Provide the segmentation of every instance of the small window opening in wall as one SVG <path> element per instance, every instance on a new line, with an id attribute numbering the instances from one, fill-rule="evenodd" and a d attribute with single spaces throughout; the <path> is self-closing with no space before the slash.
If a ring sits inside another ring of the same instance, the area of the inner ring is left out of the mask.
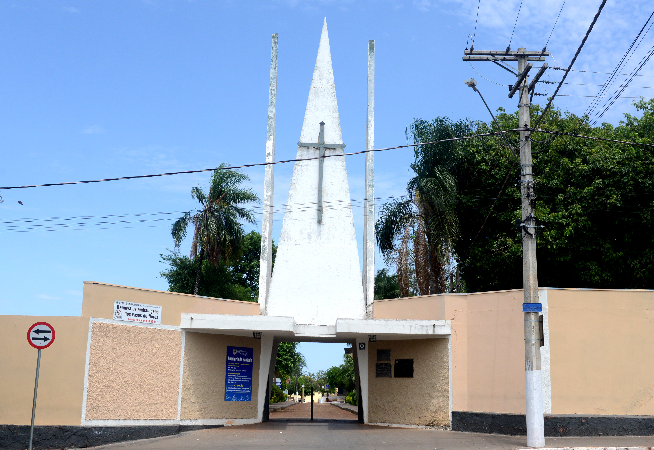
<path id="1" fill-rule="evenodd" d="M 396 359 L 394 366 L 394 378 L 413 378 L 414 374 L 414 368 L 413 359 Z"/>

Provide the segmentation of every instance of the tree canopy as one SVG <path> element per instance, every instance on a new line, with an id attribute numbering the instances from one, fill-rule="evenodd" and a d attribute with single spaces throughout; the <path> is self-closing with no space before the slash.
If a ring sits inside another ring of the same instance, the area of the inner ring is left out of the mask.
<path id="1" fill-rule="evenodd" d="M 198 201 L 200 206 L 197 210 L 187 212 L 173 223 L 171 233 L 177 250 L 186 236 L 188 227 L 193 224 L 194 232 L 190 255 L 190 259 L 194 260 L 198 256 L 199 260 L 196 271 L 196 278 L 193 294 L 198 294 L 203 263 L 205 259 L 216 268 L 223 264 L 229 264 L 241 255 L 244 240 L 243 221 L 255 224 L 254 213 L 244 206 L 250 203 L 258 203 L 259 199 L 251 189 L 241 187 L 242 183 L 249 180 L 248 176 L 238 171 L 225 169 L 227 165 L 223 163 L 213 172 L 208 192 L 197 186 L 191 189 L 192 198 Z"/>
<path id="2" fill-rule="evenodd" d="M 343 364 L 329 368 L 324 374 L 325 383 L 329 385 L 331 390 L 338 388 L 343 389 L 347 391 L 351 391 L 355 389 L 355 376 L 353 358 L 351 354 L 345 354 L 343 358 Z"/>
<path id="3" fill-rule="evenodd" d="M 229 264 L 220 264 L 216 267 L 207 261 L 203 261 L 197 295 L 237 300 L 252 301 L 256 302 L 258 298 L 259 264 L 260 264 L 261 235 L 254 230 L 244 236 L 240 257 Z M 168 264 L 168 268 L 159 274 L 168 282 L 170 292 L 193 293 L 195 285 L 197 269 L 200 262 L 198 258 L 192 259 L 177 252 L 160 255 L 162 262 Z M 273 265 L 276 253 L 277 246 L 273 244 Z"/>
<path id="4" fill-rule="evenodd" d="M 536 218 L 543 229 L 538 238 L 538 277 L 540 286 L 590 288 L 654 288 L 654 245 L 650 239 L 654 201 L 654 147 L 624 144 L 559 135 L 532 133 L 536 202 Z M 447 143 L 424 145 L 416 148 L 413 169 L 416 175 L 409 184 L 407 198 L 414 198 L 417 191 L 424 203 L 445 204 L 444 210 L 429 206 L 424 213 L 429 246 L 434 253 L 446 247 L 443 232 L 427 224 L 448 221 L 456 224 L 456 234 L 446 233 L 451 243 L 453 265 L 459 268 L 466 291 L 472 292 L 522 287 L 522 250 L 520 230 L 515 226 L 520 217 L 520 167 L 515 154 L 496 136 Z M 627 115 L 617 127 L 607 124 L 591 128 L 586 118 L 555 109 L 549 110 L 539 128 L 565 133 L 650 144 L 654 142 L 654 100 L 641 100 L 635 104 L 640 116 Z M 441 139 L 496 131 L 486 122 L 465 120 L 454 121 L 444 116 L 431 121 L 416 120 L 410 129 L 415 142 L 428 142 Z M 518 128 L 518 114 L 500 110 L 497 119 L 502 130 Z M 508 136 L 515 148 L 519 147 L 517 134 Z M 428 183 L 436 175 L 448 183 Z M 430 217 L 445 215 L 453 211 L 456 218 Z M 541 111 L 535 104 L 532 108 L 532 117 Z M 435 191 L 426 196 L 419 186 Z"/>
<path id="5" fill-rule="evenodd" d="M 299 342 L 281 342 L 278 347 L 276 361 L 275 372 L 284 380 L 291 377 L 298 377 L 302 374 L 303 368 L 307 365 L 304 357 L 298 350 Z"/>
<path id="6" fill-rule="evenodd" d="M 376 300 L 387 299 L 391 299 L 400 297 L 400 290 L 397 277 L 398 276 L 389 274 L 387 268 L 383 268 L 378 270 L 375 276 L 375 284 L 374 291 Z"/>

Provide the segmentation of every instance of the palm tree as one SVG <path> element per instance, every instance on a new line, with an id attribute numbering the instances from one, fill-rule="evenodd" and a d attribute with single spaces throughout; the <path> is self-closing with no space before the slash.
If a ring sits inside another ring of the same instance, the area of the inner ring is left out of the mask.
<path id="1" fill-rule="evenodd" d="M 200 208 L 194 211 L 187 212 L 173 223 L 171 233 L 177 250 L 186 236 L 189 225 L 193 225 L 194 231 L 190 257 L 198 260 L 194 290 L 194 295 L 198 294 L 201 270 L 203 264 L 205 260 L 216 267 L 221 264 L 228 264 L 240 255 L 243 243 L 244 233 L 241 221 L 245 221 L 252 224 L 256 223 L 252 211 L 241 206 L 250 203 L 258 203 L 260 198 L 250 189 L 240 187 L 241 183 L 250 180 L 248 176 L 237 171 L 225 169 L 226 164 L 222 163 L 213 173 L 207 194 L 199 187 L 192 188 L 191 193 L 192 197 L 200 203 Z"/>
<path id="2" fill-rule="evenodd" d="M 407 186 L 408 196 L 393 200 L 383 205 L 375 229 L 378 244 L 387 264 L 396 265 L 401 297 L 417 291 L 420 295 L 443 293 L 446 288 L 447 267 L 452 257 L 453 244 L 458 236 L 458 223 L 456 211 L 457 189 L 455 173 L 457 169 L 459 150 L 456 143 L 441 143 L 417 146 L 415 152 L 415 159 L 410 168 L 416 173 Z M 438 118 L 433 121 L 415 120 L 407 131 L 407 137 L 411 134 L 414 143 L 429 142 L 470 134 L 467 122 L 453 123 L 446 119 Z"/>

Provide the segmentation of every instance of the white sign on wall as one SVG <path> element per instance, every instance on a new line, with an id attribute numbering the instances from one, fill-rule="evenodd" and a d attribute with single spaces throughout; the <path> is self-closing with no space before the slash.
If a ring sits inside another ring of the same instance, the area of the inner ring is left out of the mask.
<path id="1" fill-rule="evenodd" d="M 161 324 L 161 316 L 162 306 L 142 304 L 116 300 L 115 302 L 113 319 L 123 321 L 144 323 Z"/>

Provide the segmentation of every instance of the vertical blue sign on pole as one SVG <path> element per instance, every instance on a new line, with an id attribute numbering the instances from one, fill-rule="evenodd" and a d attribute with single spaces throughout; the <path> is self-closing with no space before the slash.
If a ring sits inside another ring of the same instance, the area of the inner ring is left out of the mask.
<path id="1" fill-rule="evenodd" d="M 225 392 L 225 401 L 251 401 L 252 391 L 253 357 L 253 348 L 227 346 L 226 367 Z"/>

